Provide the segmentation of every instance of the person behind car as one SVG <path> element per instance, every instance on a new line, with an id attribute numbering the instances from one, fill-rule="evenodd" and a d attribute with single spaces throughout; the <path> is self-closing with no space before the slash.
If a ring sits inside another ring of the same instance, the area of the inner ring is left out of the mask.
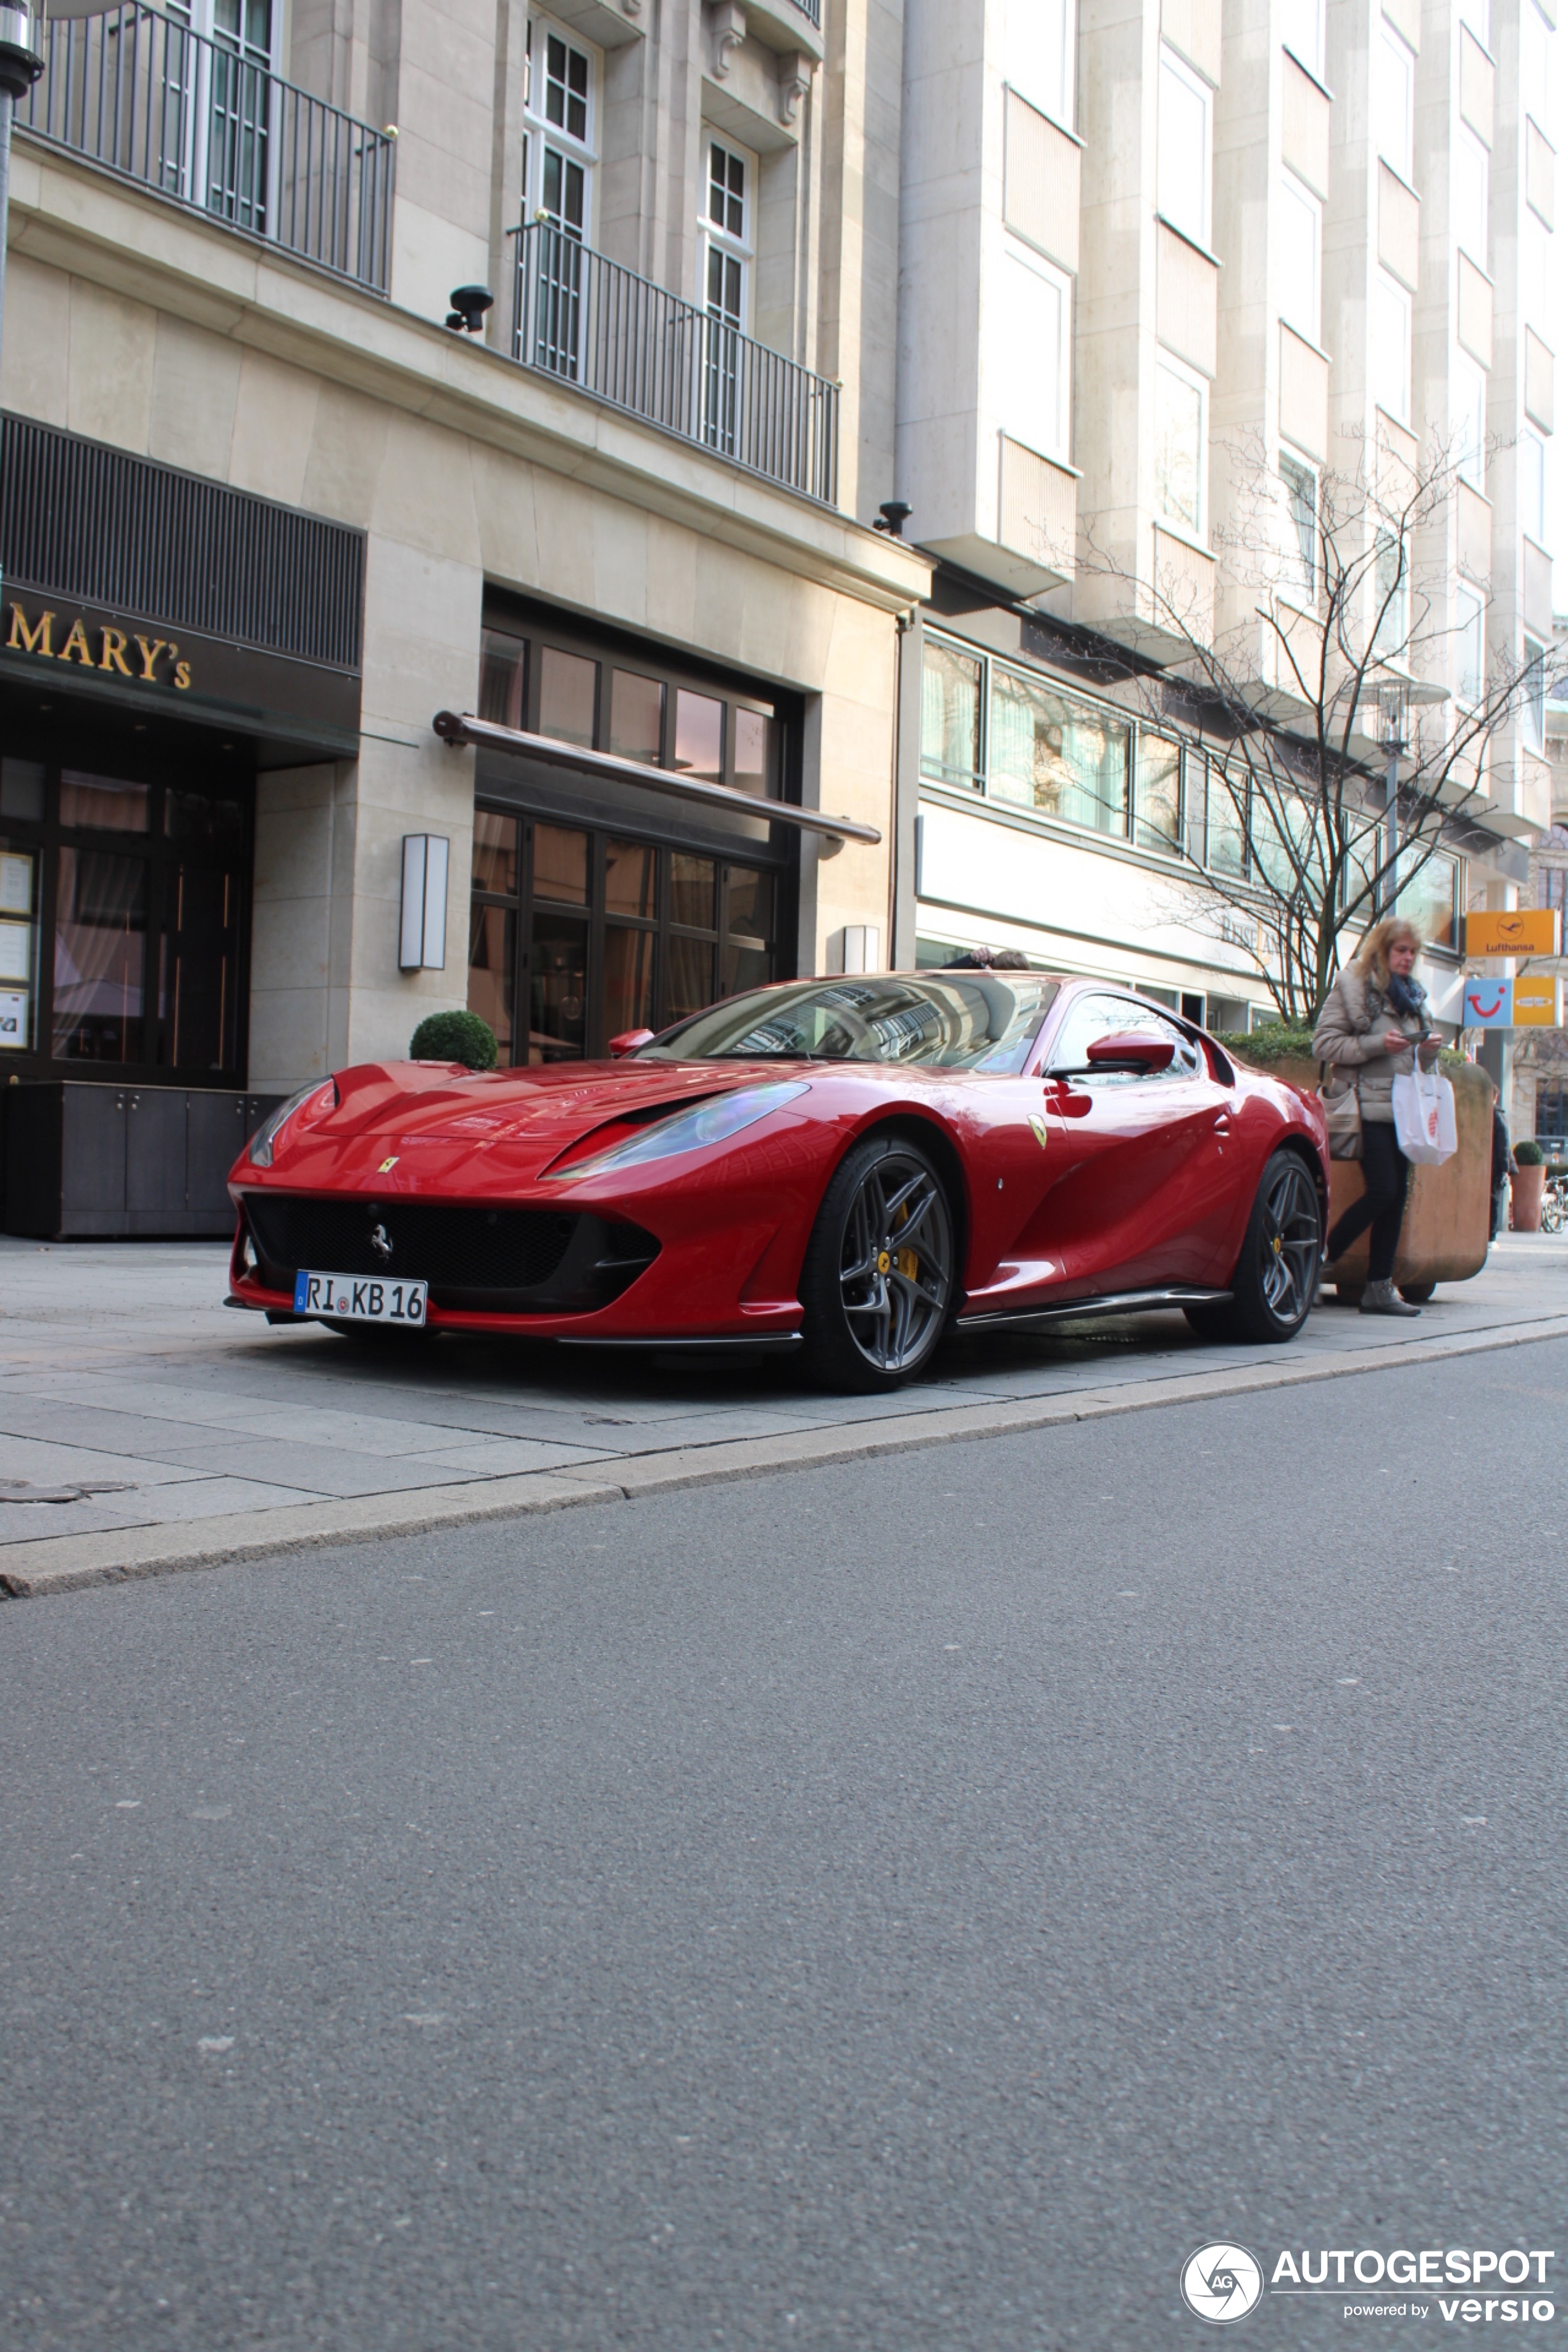
<path id="1" fill-rule="evenodd" d="M 1368 1278 L 1361 1300 L 1362 1313 L 1412 1317 L 1422 1310 L 1397 1296 L 1392 1280 L 1408 1186 L 1410 1163 L 1399 1149 L 1394 1125 L 1392 1096 L 1394 1077 L 1412 1072 L 1418 1054 L 1423 1067 L 1433 1066 L 1440 1045 L 1427 1015 L 1426 992 L 1412 975 L 1421 943 L 1419 932 L 1405 919 L 1393 917 L 1371 927 L 1352 961 L 1337 977 L 1321 1007 L 1312 1043 L 1314 1056 L 1345 1073 L 1359 1093 L 1364 1194 L 1339 1217 L 1329 1236 L 1324 1262 L 1336 1263 L 1369 1227 Z"/>
<path id="2" fill-rule="evenodd" d="M 1489 1244 L 1496 1241 L 1500 1228 L 1506 1224 L 1510 1177 L 1513 1163 L 1509 1130 L 1500 1108 L 1500 1097 L 1496 1079 L 1490 1082 L 1492 1097 L 1491 1186 Z"/>

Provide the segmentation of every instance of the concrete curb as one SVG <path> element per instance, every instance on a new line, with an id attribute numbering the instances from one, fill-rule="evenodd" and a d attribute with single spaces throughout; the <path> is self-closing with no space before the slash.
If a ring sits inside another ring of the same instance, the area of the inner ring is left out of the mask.
<path id="1" fill-rule="evenodd" d="M 814 1430 L 632 1456 L 577 1472 L 555 1470 L 342 1501 L 79 1536 L 47 1538 L 15 1549 L 0 1568 L 0 1592 L 15 1599 L 40 1597 L 138 1578 L 614 1501 L 803 1468 L 877 1458 L 942 1444 L 970 1442 L 1139 1412 L 1415 1366 L 1568 1337 L 1568 1317 L 1552 1317 L 1522 1325 L 1392 1344 L 1374 1352 L 1344 1349 L 1315 1360 L 1158 1378 L 1041 1399 L 909 1413 L 827 1432 Z"/>

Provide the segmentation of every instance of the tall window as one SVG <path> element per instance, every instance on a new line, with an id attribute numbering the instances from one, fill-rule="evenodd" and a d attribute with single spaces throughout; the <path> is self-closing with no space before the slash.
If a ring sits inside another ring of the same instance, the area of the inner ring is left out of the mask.
<path id="1" fill-rule="evenodd" d="M 1463 354 L 1453 355 L 1451 382 L 1453 463 L 1461 478 L 1484 494 L 1486 465 L 1487 376 L 1485 371 Z"/>
<path id="2" fill-rule="evenodd" d="M 1519 491 L 1521 529 L 1542 548 L 1546 542 L 1545 507 L 1545 451 L 1543 440 L 1532 431 L 1524 428 L 1519 437 Z"/>
<path id="3" fill-rule="evenodd" d="M 1073 52 L 1074 12 L 1070 0 L 1009 0 L 1006 28 L 1005 72 L 1007 80 L 1026 100 L 1070 130 L 1073 122 Z"/>
<path id="4" fill-rule="evenodd" d="M 1322 205 L 1294 175 L 1286 171 L 1281 176 L 1276 210 L 1277 246 L 1280 292 L 1279 315 L 1295 331 L 1315 345 L 1321 341 L 1321 275 Z"/>
<path id="5" fill-rule="evenodd" d="M 1520 0 L 1521 85 L 1525 105 L 1540 124 L 1550 125 L 1553 120 L 1550 93 L 1552 79 L 1552 29 L 1533 0 Z"/>
<path id="6" fill-rule="evenodd" d="M 1382 530 L 1376 534 L 1373 569 L 1373 646 L 1386 659 L 1399 660 L 1404 656 L 1408 635 L 1408 559 L 1404 544 L 1394 532 Z"/>
<path id="7" fill-rule="evenodd" d="M 1452 224 L 1455 239 L 1482 269 L 1489 273 L 1489 157 L 1484 144 L 1466 124 L 1457 126 L 1449 153 L 1452 179 Z"/>
<path id="8" fill-rule="evenodd" d="M 1484 691 L 1485 670 L 1484 607 L 1479 594 L 1461 584 L 1454 591 L 1454 691 L 1460 701 L 1473 705 L 1480 701 Z"/>
<path id="9" fill-rule="evenodd" d="M 1371 57 L 1372 132 L 1378 153 L 1408 184 L 1413 179 L 1414 110 L 1415 58 L 1413 51 L 1384 18 L 1380 18 L 1373 38 Z"/>
<path id="10" fill-rule="evenodd" d="M 1545 748 L 1546 649 L 1539 641 L 1526 635 L 1523 640 L 1523 657 L 1525 666 L 1522 723 L 1526 741 L 1536 752 L 1543 752 Z"/>
<path id="11" fill-rule="evenodd" d="M 1408 425 L 1410 415 L 1410 369 L 1411 309 L 1408 296 L 1395 281 L 1379 272 L 1373 277 L 1368 304 L 1368 383 L 1374 403 L 1397 423 Z"/>
<path id="12" fill-rule="evenodd" d="M 1162 46 L 1160 66 L 1157 187 L 1157 206 L 1166 221 L 1205 248 L 1210 243 L 1210 205 L 1212 92 L 1171 47 Z"/>
<path id="13" fill-rule="evenodd" d="M 525 75 L 524 194 L 525 218 L 543 217 L 575 241 L 591 239 L 596 62 L 586 49 L 541 16 L 530 19 Z"/>
<path id="14" fill-rule="evenodd" d="M 1283 43 L 1307 69 L 1321 80 L 1323 75 L 1323 16 L 1322 0 L 1283 0 L 1280 15 Z"/>
<path id="15" fill-rule="evenodd" d="M 1046 456 L 1066 459 L 1068 445 L 1069 291 L 1068 279 L 1009 244 L 1002 263 L 1005 293 L 997 323 L 997 411 L 1001 428 L 1008 436 Z"/>
<path id="16" fill-rule="evenodd" d="M 710 316 L 742 332 L 747 328 L 752 248 L 751 222 L 755 161 L 744 151 L 710 137 L 708 151 L 708 172 L 702 225 L 705 244 L 704 285 L 706 305 Z"/>
<path id="17" fill-rule="evenodd" d="M 1205 389 L 1200 378 L 1179 372 L 1163 358 L 1154 370 L 1155 428 L 1155 503 L 1160 516 L 1199 536 L 1205 528 L 1204 503 Z"/>
<path id="18" fill-rule="evenodd" d="M 261 235 L 267 229 L 275 28 L 271 0 L 169 0 L 170 31 L 163 54 L 162 154 L 164 185 L 238 226 Z M 180 39 L 180 26 L 207 37 L 213 47 L 199 56 L 195 43 Z"/>
<path id="19" fill-rule="evenodd" d="M 1289 583 L 1309 600 L 1316 598 L 1318 567 L 1318 478 L 1313 467 L 1285 451 L 1281 451 L 1279 464 L 1289 526 L 1287 568 Z"/>

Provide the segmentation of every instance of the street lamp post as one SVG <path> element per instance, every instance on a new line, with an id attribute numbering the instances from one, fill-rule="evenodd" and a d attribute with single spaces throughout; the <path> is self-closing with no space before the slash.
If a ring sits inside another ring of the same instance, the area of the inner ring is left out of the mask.
<path id="1" fill-rule="evenodd" d="M 1385 802 L 1383 820 L 1384 847 L 1380 861 L 1382 871 L 1377 896 L 1377 913 L 1383 917 L 1393 913 L 1398 894 L 1397 864 L 1400 847 L 1398 805 L 1400 761 L 1408 747 L 1406 737 L 1407 689 L 1402 681 L 1380 686 L 1378 692 L 1382 720 L 1382 744 L 1386 755 Z"/>

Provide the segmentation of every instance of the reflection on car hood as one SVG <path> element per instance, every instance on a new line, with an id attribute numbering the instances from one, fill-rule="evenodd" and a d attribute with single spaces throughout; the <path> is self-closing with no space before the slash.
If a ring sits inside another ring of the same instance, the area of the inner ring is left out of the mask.
<path id="1" fill-rule="evenodd" d="M 567 1063 L 525 1070 L 472 1073 L 414 1063 L 363 1066 L 338 1075 L 340 1107 L 311 1130 L 320 1138 L 395 1137 L 407 1141 L 550 1142 L 552 1150 L 605 1122 L 731 1090 L 741 1085 L 794 1071 L 795 1064 L 643 1062 Z"/>

